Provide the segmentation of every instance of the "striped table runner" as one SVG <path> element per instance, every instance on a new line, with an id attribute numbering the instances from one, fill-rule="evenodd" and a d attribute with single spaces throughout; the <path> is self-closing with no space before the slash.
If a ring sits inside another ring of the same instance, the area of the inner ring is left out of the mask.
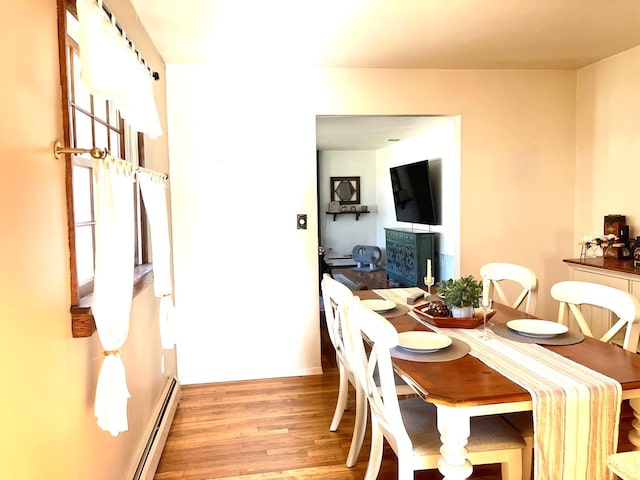
<path id="1" fill-rule="evenodd" d="M 535 438 L 534 479 L 539 480 L 600 480 L 613 478 L 606 465 L 607 457 L 616 451 L 621 398 L 621 385 L 615 381 L 536 344 L 521 343 L 505 339 L 487 330 L 491 338 L 487 340 L 479 338 L 483 329 L 466 329 L 440 328 L 424 323 L 432 330 L 466 342 L 470 345 L 472 355 L 527 390 L 532 395 Z M 373 291 L 384 298 L 397 303 L 404 303 L 406 298 L 415 289 L 387 289 Z M 418 317 L 411 313 L 419 322 Z"/>

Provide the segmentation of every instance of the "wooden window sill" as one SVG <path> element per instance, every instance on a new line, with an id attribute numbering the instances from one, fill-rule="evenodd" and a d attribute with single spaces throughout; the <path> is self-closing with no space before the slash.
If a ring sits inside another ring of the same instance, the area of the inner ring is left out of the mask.
<path id="1" fill-rule="evenodd" d="M 92 299 L 92 293 L 80 299 L 79 305 L 72 305 L 70 310 L 71 314 L 72 337 L 79 338 L 90 337 L 96 330 L 94 318 L 91 311 Z M 145 288 L 152 283 L 153 277 L 153 268 L 152 264 L 144 264 L 135 267 L 134 274 L 134 278 L 133 299 Z"/>

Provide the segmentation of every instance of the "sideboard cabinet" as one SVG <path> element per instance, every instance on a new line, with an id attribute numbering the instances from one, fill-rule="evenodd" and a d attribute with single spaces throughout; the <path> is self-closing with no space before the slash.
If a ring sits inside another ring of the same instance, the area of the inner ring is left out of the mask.
<path id="1" fill-rule="evenodd" d="M 386 265 L 387 277 L 405 287 L 414 286 L 424 286 L 424 278 L 427 272 L 427 259 L 432 260 L 432 275 L 437 282 L 437 276 L 438 268 L 435 242 L 437 233 L 417 231 L 411 229 L 395 228 L 385 228 L 386 252 Z"/>

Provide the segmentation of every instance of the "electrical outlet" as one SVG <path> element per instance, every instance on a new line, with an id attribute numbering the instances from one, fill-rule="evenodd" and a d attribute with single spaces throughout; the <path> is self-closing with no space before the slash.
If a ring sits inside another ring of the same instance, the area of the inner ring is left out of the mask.
<path id="1" fill-rule="evenodd" d="M 305 214 L 297 214 L 297 229 L 307 229 L 307 215 Z"/>

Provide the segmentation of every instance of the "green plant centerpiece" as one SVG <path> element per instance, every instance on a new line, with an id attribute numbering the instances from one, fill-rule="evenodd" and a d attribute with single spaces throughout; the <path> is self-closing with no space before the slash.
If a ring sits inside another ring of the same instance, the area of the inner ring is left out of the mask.
<path id="1" fill-rule="evenodd" d="M 438 286 L 438 293 L 443 299 L 443 303 L 450 309 L 452 317 L 463 318 L 469 318 L 475 316 L 475 307 L 479 306 L 481 296 L 483 289 L 482 281 L 477 280 L 471 275 L 455 279 L 450 279 L 440 282 Z"/>

